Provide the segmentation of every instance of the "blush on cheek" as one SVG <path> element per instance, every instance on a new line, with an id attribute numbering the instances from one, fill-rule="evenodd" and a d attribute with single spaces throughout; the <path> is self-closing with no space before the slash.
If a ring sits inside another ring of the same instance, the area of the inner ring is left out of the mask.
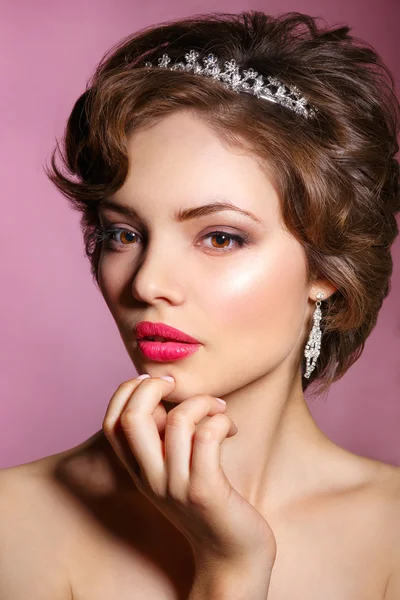
<path id="1" fill-rule="evenodd" d="M 210 285 L 214 293 L 207 295 L 207 304 L 210 318 L 214 324 L 219 339 L 224 340 L 224 346 L 241 344 L 242 349 L 247 346 L 253 348 L 267 344 L 271 352 L 279 353 L 295 344 L 302 327 L 304 308 L 308 292 L 306 273 L 306 259 L 302 248 L 295 239 L 284 236 L 279 242 L 276 240 L 261 252 L 253 255 L 248 254 L 245 261 L 239 261 L 221 277 L 221 272 Z"/>

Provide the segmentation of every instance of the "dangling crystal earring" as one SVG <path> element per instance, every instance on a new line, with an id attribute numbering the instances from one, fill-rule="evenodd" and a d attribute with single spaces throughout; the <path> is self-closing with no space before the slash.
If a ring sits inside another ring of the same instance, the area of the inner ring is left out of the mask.
<path id="1" fill-rule="evenodd" d="M 305 348 L 304 355 L 307 359 L 306 370 L 304 377 L 308 379 L 315 367 L 317 359 L 320 353 L 321 343 L 321 335 L 320 322 L 322 318 L 321 308 L 320 310 L 321 301 L 324 297 L 323 292 L 318 292 L 317 295 L 318 300 L 316 303 L 316 307 L 313 316 L 313 326 L 307 343 Z"/>

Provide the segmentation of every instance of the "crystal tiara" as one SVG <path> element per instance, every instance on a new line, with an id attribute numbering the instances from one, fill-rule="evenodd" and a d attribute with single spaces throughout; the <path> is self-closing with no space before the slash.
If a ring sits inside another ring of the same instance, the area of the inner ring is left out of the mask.
<path id="1" fill-rule="evenodd" d="M 178 62 L 170 66 L 171 58 L 165 53 L 158 60 L 158 67 L 174 70 L 182 70 L 214 78 L 222 83 L 224 87 L 229 88 L 239 93 L 243 92 L 250 93 L 259 98 L 281 104 L 306 118 L 313 118 L 319 110 L 310 104 L 296 86 L 289 86 L 274 77 L 268 76 L 265 84 L 263 76 L 253 69 L 243 70 L 243 77 L 239 71 L 239 67 L 234 59 L 224 62 L 225 71 L 221 70 L 217 57 L 211 53 L 203 58 L 204 69 L 197 61 L 200 53 L 192 49 L 185 56 L 186 63 Z M 146 62 L 144 67 L 153 67 L 151 62 Z M 248 84 L 248 80 L 253 80 L 253 85 Z"/>

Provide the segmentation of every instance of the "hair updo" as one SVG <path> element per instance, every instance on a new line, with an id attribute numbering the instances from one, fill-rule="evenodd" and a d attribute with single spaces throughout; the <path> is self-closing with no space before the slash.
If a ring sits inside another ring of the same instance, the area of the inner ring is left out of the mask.
<path id="1" fill-rule="evenodd" d="M 322 345 L 315 369 L 309 379 L 302 377 L 303 391 L 315 380 L 318 392 L 325 392 L 361 355 L 367 338 L 375 325 L 382 302 L 389 292 L 393 264 L 390 249 L 399 231 L 395 215 L 400 210 L 398 144 L 400 106 L 395 94 L 393 77 L 372 46 L 349 35 L 350 27 L 342 25 L 329 28 L 319 25 L 316 18 L 296 12 L 272 16 L 256 10 L 238 14 L 220 13 L 203 14 L 146 28 L 123 39 L 104 55 L 70 114 L 60 150 L 58 141 L 51 157 L 51 167 L 45 167 L 46 174 L 75 209 L 81 212 L 81 227 L 94 281 L 98 287 L 98 268 L 101 246 L 96 235 L 99 224 L 97 209 L 102 198 L 115 193 L 124 184 L 128 171 L 127 137 L 133 132 L 152 124 L 175 111 L 188 110 L 205 120 L 228 148 L 242 148 L 251 152 L 277 190 L 286 227 L 304 247 L 308 261 L 309 282 L 319 277 L 328 280 L 338 289 L 322 306 Z M 278 104 L 225 88 L 220 82 L 188 72 L 143 68 L 147 60 L 155 64 L 164 52 L 174 61 L 182 60 L 188 49 L 197 49 L 202 57 L 212 52 L 221 63 L 234 58 L 241 70 L 252 68 L 265 77 L 271 75 L 290 85 L 295 85 L 318 110 L 316 118 L 307 119 Z M 64 172 L 55 165 L 57 150 L 60 155 Z"/>

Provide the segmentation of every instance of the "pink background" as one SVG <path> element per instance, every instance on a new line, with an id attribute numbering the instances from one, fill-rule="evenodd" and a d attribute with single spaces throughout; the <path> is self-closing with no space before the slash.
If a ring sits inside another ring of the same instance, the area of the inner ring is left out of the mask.
<path id="1" fill-rule="evenodd" d="M 145 26 L 165 20 L 214 10 L 232 12 L 255 8 L 272 14 L 294 10 L 322 17 L 330 23 L 348 23 L 356 35 L 373 44 L 399 80 L 400 50 L 398 39 L 400 4 L 397 0 L 319 0 L 223 1 L 139 2 L 132 0 L 72 0 L 68 2 L 4 0 L 0 8 L 1 124 L 1 234 L 0 238 L 1 310 L 0 387 L 0 467 L 13 466 L 64 450 L 80 443 L 100 428 L 109 401 L 120 382 L 136 375 L 105 302 L 92 283 L 79 228 L 79 217 L 46 178 L 43 168 L 77 98 L 84 90 L 86 81 L 104 52 L 121 38 Z M 400 245 L 398 240 L 393 248 L 394 268 L 391 293 L 384 303 L 375 329 L 367 342 L 364 353 L 342 381 L 333 386 L 325 402 L 308 403 L 317 423 L 336 443 L 356 453 L 400 465 Z"/>

